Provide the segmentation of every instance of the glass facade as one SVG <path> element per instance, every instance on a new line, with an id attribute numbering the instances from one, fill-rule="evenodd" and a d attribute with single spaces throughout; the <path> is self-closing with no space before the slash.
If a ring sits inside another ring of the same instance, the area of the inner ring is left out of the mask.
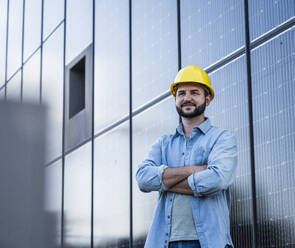
<path id="1" fill-rule="evenodd" d="M 128 0 L 103 0 L 96 3 L 95 16 L 95 40 L 94 51 L 95 49 L 94 64 L 95 68 L 94 75 L 95 84 L 94 89 L 95 93 L 94 102 L 95 133 L 96 133 L 129 114 L 129 38 L 128 34 L 129 30 L 129 15 Z"/>
<path id="2" fill-rule="evenodd" d="M 7 76 L 8 78 L 12 76 L 15 71 L 21 67 L 22 61 L 22 41 L 23 29 L 22 31 L 23 23 L 23 1 L 11 0 L 9 0 L 8 22 L 9 22 L 8 28 L 8 32 L 7 36 L 8 40 L 8 45 L 7 72 Z"/>
<path id="3" fill-rule="evenodd" d="M 295 79 L 295 73 L 292 69 L 295 65 L 295 48 L 294 43 L 295 29 L 293 28 L 266 44 L 252 51 L 253 95 L 254 113 L 254 131 L 256 168 L 255 169 L 257 200 L 258 226 L 258 239 L 260 247 L 265 247 L 273 245 L 276 247 L 283 247 L 289 244 L 294 244 L 295 240 L 294 232 L 295 228 L 294 205 L 295 201 L 294 184 L 293 177 L 295 172 L 294 167 L 295 156 L 294 151 L 295 138 L 294 127 L 295 102 L 294 97 L 295 89 L 294 85 Z M 279 232 L 284 234 L 284 236 L 275 235 Z"/>
<path id="4" fill-rule="evenodd" d="M 171 1 L 163 0 L 145 0 L 141 1 L 132 1 L 132 58 L 133 64 L 132 71 L 133 93 L 132 97 L 133 101 L 133 108 L 136 108 L 144 104 L 169 89 L 169 84 L 174 77 L 178 67 L 177 56 L 177 15 L 176 0 Z"/>
<path id="5" fill-rule="evenodd" d="M 41 94 L 42 99 L 41 102 L 45 104 L 48 108 L 48 124 L 47 139 L 48 143 L 47 148 L 47 154 L 46 161 L 49 162 L 62 154 L 62 140 L 63 112 L 63 58 L 64 50 L 63 43 L 64 29 L 62 25 L 55 31 L 43 45 L 43 65 L 41 69 L 42 71 Z"/>
<path id="6" fill-rule="evenodd" d="M 130 196 L 129 192 L 130 186 L 130 177 L 129 168 L 130 160 L 128 155 L 129 151 L 129 123 L 126 122 L 106 134 L 95 139 L 94 144 L 95 149 L 94 154 L 94 218 L 94 247 L 129 247 L 130 213 Z"/>
<path id="7" fill-rule="evenodd" d="M 19 70 L 14 77 L 13 77 L 7 82 L 6 87 L 6 96 L 7 100 L 18 102 L 22 101 L 21 100 L 21 73 Z"/>
<path id="8" fill-rule="evenodd" d="M 24 64 L 23 71 L 23 101 L 27 101 L 35 103 L 39 103 L 40 99 L 40 51 L 39 49 L 25 65 Z"/>
<path id="9" fill-rule="evenodd" d="M 7 18 L 7 1 L 0 1 L 0 30 L 1 34 L 0 39 L 0 90 L 5 83 L 5 69 L 6 55 L 5 57 L 6 49 L 6 34 L 7 24 L 6 26 Z"/>
<path id="10" fill-rule="evenodd" d="M 214 84 L 214 88 L 216 96 L 210 105 L 207 114 L 211 119 L 213 125 L 225 128 L 234 131 L 238 144 L 238 167 L 235 181 L 232 190 L 233 202 L 231 212 L 231 222 L 232 234 L 236 239 L 234 243 L 237 247 L 252 247 L 251 240 L 252 235 L 251 226 L 253 223 L 251 219 L 251 188 L 250 153 L 248 105 L 246 61 L 245 56 L 241 56 L 241 57 L 233 61 L 222 68 L 210 74 L 210 78 Z"/>
<path id="11" fill-rule="evenodd" d="M 4 100 L 5 98 L 5 90 L 4 87 L 1 91 L 0 89 L 0 100 Z"/>
<path id="12" fill-rule="evenodd" d="M 44 9 L 43 10 L 43 35 L 43 39 L 46 39 L 56 28 L 60 23 L 64 21 L 64 1 L 56 0 L 43 0 Z"/>
<path id="13" fill-rule="evenodd" d="M 222 0 L 218 1 L 206 0 L 144 0 L 140 1 L 124 0 L 79 1 L 39 0 L 2 0 L 0 7 L 0 99 L 46 104 L 48 110 L 46 134 L 45 192 L 45 208 L 51 215 L 51 225 L 54 229 L 56 247 L 138 247 L 143 247 L 158 198 L 156 193 L 145 194 L 139 191 L 134 178 L 138 165 L 145 157 L 150 147 L 161 135 L 174 132 L 179 120 L 174 104 L 174 98 L 167 93 L 179 67 L 193 64 L 205 68 L 209 73 L 216 94 L 206 113 L 214 125 L 234 131 L 237 138 L 239 163 L 236 179 L 232 188 L 231 233 L 235 247 L 293 247 L 295 243 L 295 180 L 295 132 L 295 70 L 295 2 L 291 0 Z M 75 69 L 68 80 L 77 88 L 86 89 L 88 98 L 81 111 L 72 116 L 66 116 L 68 104 L 65 99 L 71 88 L 65 86 L 67 65 L 72 65 Z M 83 51 L 90 46 L 92 63 L 75 63 L 83 60 Z M 77 142 L 69 150 L 63 147 L 68 134 Z M 249 23 L 250 44 L 246 44 L 245 25 Z M 248 3 L 249 17 L 245 15 L 245 2 Z M 87 81 L 91 80 L 91 87 L 80 84 Z M 69 119 L 67 126 L 69 132 L 65 131 L 65 117 Z M 90 122 L 93 128 L 85 128 Z M 257 195 L 251 195 L 254 188 Z M 251 50 L 246 53 L 247 46 Z"/>
<path id="14" fill-rule="evenodd" d="M 24 29 L 24 60 L 25 60 L 40 46 L 41 40 L 41 25 L 42 1 L 38 0 L 26 0 L 25 3 Z"/>
<path id="15" fill-rule="evenodd" d="M 203 68 L 207 67 L 217 61 L 239 48 L 245 45 L 243 29 L 244 29 L 244 0 L 226 0 L 216 1 L 190 0 L 181 2 L 181 30 L 182 58 L 183 66 L 192 65 L 197 65 Z"/>
<path id="16" fill-rule="evenodd" d="M 92 0 L 83 1 L 83 3 L 81 6 L 81 1 L 77 0 L 67 0 L 67 20 L 66 25 L 67 23 L 66 32 L 66 65 L 70 62 L 88 46 L 92 41 Z"/>
<path id="17" fill-rule="evenodd" d="M 65 198 L 64 199 L 64 247 L 90 247 L 91 219 L 91 145 L 88 141 L 88 143 L 77 149 L 65 157 L 65 166 L 64 189 Z"/>
<path id="18" fill-rule="evenodd" d="M 61 159 L 48 166 L 46 166 L 44 174 L 45 196 L 45 211 L 50 214 L 50 221 L 54 227 L 54 240 L 53 240 L 57 247 L 61 247 L 61 228 L 62 198 L 61 199 L 62 191 L 62 163 Z"/>
<path id="19" fill-rule="evenodd" d="M 252 40 L 260 36 L 274 28 L 284 22 L 290 19 L 294 18 L 295 9 L 295 5 L 293 0 L 283 0 L 261 1 L 249 0 L 249 13 L 250 35 Z"/>

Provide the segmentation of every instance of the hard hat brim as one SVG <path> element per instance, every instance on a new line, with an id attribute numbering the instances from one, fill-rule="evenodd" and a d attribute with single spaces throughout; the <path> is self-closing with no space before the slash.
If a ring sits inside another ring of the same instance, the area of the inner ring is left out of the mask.
<path id="1" fill-rule="evenodd" d="M 176 92 L 175 89 L 178 85 L 185 84 L 193 84 L 206 86 L 209 90 L 211 92 L 209 92 L 211 96 L 211 99 L 212 101 L 215 95 L 214 91 L 211 85 L 200 82 L 194 82 L 190 81 L 186 82 L 181 81 L 183 82 L 175 82 L 171 84 L 170 89 L 171 94 L 175 97 L 176 96 Z"/>

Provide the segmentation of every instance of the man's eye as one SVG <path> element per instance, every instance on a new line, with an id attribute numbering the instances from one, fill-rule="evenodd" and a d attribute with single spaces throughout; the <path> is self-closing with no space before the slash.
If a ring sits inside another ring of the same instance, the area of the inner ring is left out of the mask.
<path id="1" fill-rule="evenodd" d="M 184 92 L 178 92 L 180 93 L 177 95 L 182 96 L 184 95 Z"/>

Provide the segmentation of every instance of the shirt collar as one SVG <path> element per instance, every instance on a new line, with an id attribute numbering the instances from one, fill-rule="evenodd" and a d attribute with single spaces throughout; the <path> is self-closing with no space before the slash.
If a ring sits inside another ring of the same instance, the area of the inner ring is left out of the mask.
<path id="1" fill-rule="evenodd" d="M 205 117 L 205 121 L 200 124 L 200 125 L 193 128 L 192 131 L 197 130 L 197 129 L 201 131 L 204 134 L 206 134 L 211 127 L 211 123 L 209 119 L 210 118 Z M 178 127 L 176 129 L 176 133 L 181 134 L 179 135 L 184 135 L 183 127 L 182 123 L 179 123 Z"/>
<path id="2" fill-rule="evenodd" d="M 180 122 L 176 129 L 176 134 L 184 135 L 182 123 Z"/>
<path id="3" fill-rule="evenodd" d="M 198 129 L 205 134 L 206 134 L 211 127 L 211 123 L 209 119 L 210 118 L 205 117 L 205 121 L 198 126 L 193 128 L 194 129 Z"/>

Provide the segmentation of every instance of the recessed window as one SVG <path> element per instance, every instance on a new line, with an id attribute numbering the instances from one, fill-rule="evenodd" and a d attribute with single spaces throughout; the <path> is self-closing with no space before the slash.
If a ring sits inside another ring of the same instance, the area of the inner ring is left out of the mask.
<path id="1" fill-rule="evenodd" d="M 69 118 L 71 118 L 85 108 L 85 56 L 80 60 L 70 69 L 69 81 L 69 89 L 70 87 L 69 94 Z"/>
<path id="2" fill-rule="evenodd" d="M 68 151 L 80 144 L 91 137 L 92 123 L 92 96 L 93 70 L 92 65 L 93 61 L 93 45 L 91 44 L 82 51 L 66 65 L 65 72 L 65 120 L 65 143 L 64 141 L 65 151 Z"/>

